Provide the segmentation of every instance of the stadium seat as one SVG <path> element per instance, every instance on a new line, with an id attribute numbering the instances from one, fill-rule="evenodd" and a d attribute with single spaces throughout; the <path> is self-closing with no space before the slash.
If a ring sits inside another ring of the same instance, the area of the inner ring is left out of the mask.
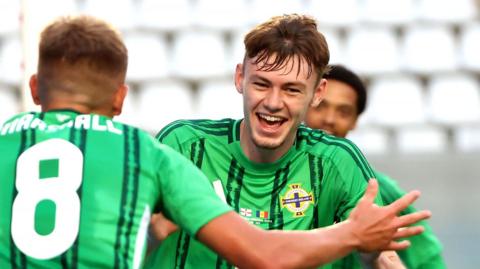
<path id="1" fill-rule="evenodd" d="M 448 28 L 440 26 L 425 26 L 423 25 L 407 28 L 402 45 L 402 53 L 401 57 L 405 70 L 422 74 L 431 74 L 437 72 L 447 72 L 454 71 L 457 67 L 458 62 L 457 55 L 457 48 L 455 39 L 452 30 Z"/>
<path id="2" fill-rule="evenodd" d="M 352 26 L 358 23 L 360 18 L 360 12 L 359 1 L 355 0 L 338 0 L 334 1 L 328 0 L 310 0 L 307 6 L 306 11 L 317 18 L 319 25 L 324 26 L 347 27 Z"/>
<path id="3" fill-rule="evenodd" d="M 467 153 L 476 152 L 480 152 L 480 128 L 477 124 L 477 126 L 469 126 L 457 128 L 454 131 L 454 141 L 456 148 L 459 152 Z"/>
<path id="4" fill-rule="evenodd" d="M 393 30 L 386 27 L 354 27 L 348 35 L 345 43 L 346 51 L 347 66 L 352 68 L 365 75 L 370 75 L 392 73 L 399 70 L 400 64 L 398 57 L 399 55 L 398 41 Z"/>
<path id="5" fill-rule="evenodd" d="M 0 44 L 0 81 L 9 84 L 20 85 L 22 81 L 23 77 L 23 63 L 22 44 L 19 38 L 15 37 L 4 39 L 3 44 Z"/>
<path id="6" fill-rule="evenodd" d="M 368 155 L 379 154 L 384 154 L 388 152 L 390 148 L 389 134 L 385 128 L 365 127 L 360 127 L 355 129 L 348 134 L 347 138 L 354 142 L 361 150 L 364 154 Z"/>
<path id="7" fill-rule="evenodd" d="M 401 128 L 397 129 L 396 141 L 397 143 L 398 151 L 403 154 L 420 153 L 440 153 L 445 152 L 448 148 L 448 138 L 445 130 L 439 127 L 425 125 L 420 127 L 411 127 Z"/>
<path id="8" fill-rule="evenodd" d="M 19 112 L 20 110 L 19 104 L 20 104 L 19 100 L 18 100 L 14 89 L 6 87 L 0 86 L 0 126 L 1 126 L 3 122 L 11 117 L 15 114 Z"/>
<path id="9" fill-rule="evenodd" d="M 134 5 L 134 0 L 100 0 L 102 1 L 94 0 L 86 0 L 84 9 L 86 13 L 95 16 L 104 20 L 114 25 L 120 30 L 125 31 L 131 30 L 135 28 L 137 23 L 136 19 L 136 15 L 138 14 L 136 5 Z"/>
<path id="10" fill-rule="evenodd" d="M 475 0 L 420 0 L 417 5 L 417 20 L 438 23 L 462 23 L 476 18 L 478 14 L 478 9 L 476 6 Z"/>
<path id="11" fill-rule="evenodd" d="M 155 83 L 146 83 L 139 88 L 138 97 L 137 124 L 141 127 L 151 132 L 155 133 L 172 121 L 179 119 L 188 119 L 193 117 L 194 113 L 194 108 L 192 92 L 188 85 L 180 81 L 171 80 Z"/>
<path id="12" fill-rule="evenodd" d="M 242 95 L 237 92 L 233 79 L 228 80 L 215 81 L 206 81 L 199 86 L 198 93 L 198 99 L 196 100 L 197 108 L 195 115 L 196 118 L 220 119 L 223 118 L 235 118 L 233 119 L 243 118 L 243 106 Z"/>
<path id="13" fill-rule="evenodd" d="M 381 25 L 386 26 L 403 26 L 408 24 L 412 22 L 415 18 L 415 0 L 398 0 L 394 1 L 376 0 L 364 0 L 360 8 L 361 12 L 361 21 L 368 23 Z"/>
<path id="14" fill-rule="evenodd" d="M 305 7 L 302 1 L 292 0 L 250 0 L 249 11 L 251 12 L 250 19 L 250 26 L 260 23 L 268 19 L 273 16 L 279 16 L 277 15 L 296 13 L 301 14 L 305 13 Z"/>
<path id="15" fill-rule="evenodd" d="M 227 75 L 226 68 L 228 61 L 225 42 L 222 35 L 211 31 L 193 31 L 182 32 L 176 35 L 173 42 L 173 49 L 172 54 L 173 58 L 172 69 L 172 75 L 182 78 L 194 80 Z"/>
<path id="16" fill-rule="evenodd" d="M 115 117 L 114 120 L 117 121 L 134 126 L 138 126 L 138 123 L 140 119 L 137 112 L 139 108 L 138 102 L 135 90 L 132 88 L 130 88 L 124 101 L 121 115 Z"/>
<path id="17" fill-rule="evenodd" d="M 459 40 L 460 44 L 459 53 L 460 63 L 462 67 L 468 70 L 476 72 L 480 72 L 480 55 L 479 51 L 480 45 L 480 23 L 476 22 L 474 23 L 468 24 L 462 27 L 461 35 Z"/>
<path id="18" fill-rule="evenodd" d="M 188 27 L 192 25 L 193 13 L 192 6 L 189 0 L 140 0 L 139 5 L 138 23 L 141 28 L 143 28 L 164 31 L 179 31 L 187 29 Z"/>
<path id="19" fill-rule="evenodd" d="M 425 105 L 424 96 L 421 83 L 413 77 L 407 76 L 383 76 L 372 81 L 369 90 L 369 102 L 367 111 L 370 122 L 391 127 L 407 125 L 416 125 L 425 123 Z"/>
<path id="20" fill-rule="evenodd" d="M 11 34 L 17 34 L 19 30 L 20 20 L 20 1 L 0 0 L 0 36 Z"/>
<path id="21" fill-rule="evenodd" d="M 127 80 L 130 81 L 140 82 L 146 80 L 152 80 L 164 78 L 169 75 L 169 71 L 168 67 L 171 61 L 170 61 L 165 38 L 160 34 L 155 34 L 137 33 L 135 34 L 130 34 L 125 36 L 125 43 L 129 51 L 129 64 L 127 72 Z"/>
<path id="22" fill-rule="evenodd" d="M 341 63 L 345 62 L 345 55 L 344 51 L 345 51 L 344 47 L 345 47 L 343 40 L 341 39 L 339 31 L 336 30 L 332 28 L 321 28 L 320 26 L 320 31 L 324 36 L 327 42 L 330 53 L 330 63 Z"/>
<path id="23" fill-rule="evenodd" d="M 248 17 L 250 13 L 247 8 L 245 0 L 231 0 L 227 1 L 223 0 L 197 0 L 194 7 L 195 11 L 194 13 L 193 24 L 202 27 L 209 29 L 225 31 L 226 30 L 230 30 L 239 29 L 248 25 Z"/>
<path id="24" fill-rule="evenodd" d="M 459 75 L 446 76 L 440 75 L 433 77 L 427 87 L 428 91 L 427 101 L 428 115 L 433 122 L 444 124 L 449 124 L 476 123 L 480 122 L 480 85 L 476 77 L 465 75 Z"/>

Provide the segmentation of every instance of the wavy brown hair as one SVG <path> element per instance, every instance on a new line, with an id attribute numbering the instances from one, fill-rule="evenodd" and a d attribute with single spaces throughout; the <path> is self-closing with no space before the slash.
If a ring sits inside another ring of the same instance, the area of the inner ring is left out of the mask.
<path id="1" fill-rule="evenodd" d="M 248 33 L 244 39 L 244 43 L 246 52 L 244 62 L 247 57 L 251 59 L 255 58 L 254 63 L 260 66 L 260 70 L 267 71 L 272 71 L 284 68 L 291 59 L 295 60 L 299 57 L 307 62 L 308 66 L 308 76 L 311 76 L 314 71 L 317 75 L 316 85 L 322 77 L 327 68 L 330 56 L 328 46 L 324 37 L 317 29 L 317 23 L 312 17 L 304 15 L 294 14 L 288 14 L 290 15 L 276 16 L 257 26 Z M 298 64 L 297 75 L 300 71 L 300 65 Z M 273 58 L 273 61 L 269 61 Z"/>

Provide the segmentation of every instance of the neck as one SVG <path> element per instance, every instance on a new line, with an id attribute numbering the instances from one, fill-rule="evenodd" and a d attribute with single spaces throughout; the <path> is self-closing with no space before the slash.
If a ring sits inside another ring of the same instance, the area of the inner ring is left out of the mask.
<path id="1" fill-rule="evenodd" d="M 286 154 L 293 145 L 294 141 L 290 141 L 286 140 L 282 145 L 274 148 L 261 147 L 256 144 L 246 128 L 243 120 L 240 127 L 240 142 L 243 152 L 248 159 L 253 162 L 258 163 L 274 163 Z"/>

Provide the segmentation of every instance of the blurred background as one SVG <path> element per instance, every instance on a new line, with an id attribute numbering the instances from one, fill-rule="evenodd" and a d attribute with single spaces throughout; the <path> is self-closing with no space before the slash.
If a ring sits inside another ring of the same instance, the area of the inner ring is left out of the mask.
<path id="1" fill-rule="evenodd" d="M 320 30 L 326 37 L 331 53 L 331 63 L 343 64 L 360 74 L 368 86 L 369 99 L 366 113 L 361 118 L 358 129 L 348 137 L 356 142 L 376 169 L 394 177 L 404 189 L 420 189 L 423 194 L 416 207 L 432 209 L 434 215 L 430 222 L 444 246 L 444 256 L 450 269 L 479 269 L 480 261 L 478 242 L 480 235 L 480 151 L 480 1 L 468 0 L 201 0 L 0 0 L 0 122 L 19 111 L 38 110 L 31 102 L 26 82 L 36 68 L 38 33 L 44 26 L 59 15 L 86 13 L 103 18 L 121 30 L 129 51 L 129 67 L 127 78 L 130 89 L 123 115 L 118 120 L 144 128 L 154 134 L 170 121 L 181 118 L 239 118 L 243 116 L 241 98 L 234 88 L 233 77 L 235 65 L 243 59 L 243 34 L 256 24 L 272 16 L 295 12 L 313 15 L 318 21 Z"/>

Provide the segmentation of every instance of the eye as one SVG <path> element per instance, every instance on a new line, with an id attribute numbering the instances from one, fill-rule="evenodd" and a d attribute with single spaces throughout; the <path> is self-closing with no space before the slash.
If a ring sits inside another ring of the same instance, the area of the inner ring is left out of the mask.
<path id="1" fill-rule="evenodd" d="M 269 86 L 265 83 L 263 82 L 253 82 L 254 85 L 260 88 L 265 88 Z"/>
<path id="2" fill-rule="evenodd" d="M 287 91 L 291 93 L 300 93 L 301 91 L 299 89 L 295 88 L 287 88 Z"/>

